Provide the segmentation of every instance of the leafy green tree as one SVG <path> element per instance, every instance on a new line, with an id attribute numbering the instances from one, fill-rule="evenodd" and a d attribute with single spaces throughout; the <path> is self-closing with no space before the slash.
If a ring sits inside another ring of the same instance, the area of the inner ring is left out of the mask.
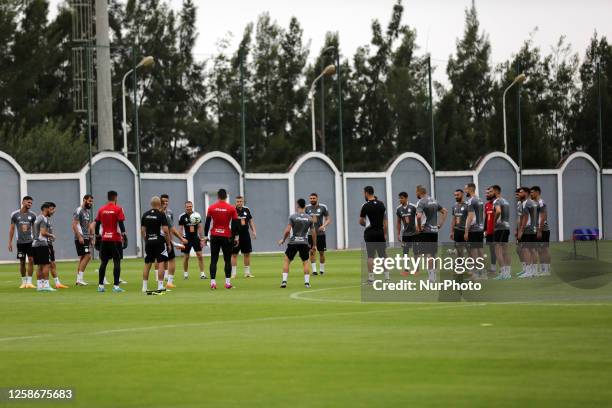
<path id="1" fill-rule="evenodd" d="M 471 7 L 465 11 L 465 28 L 463 36 L 457 43 L 456 55 L 450 57 L 447 66 L 447 72 L 451 86 L 450 90 L 444 95 L 439 104 L 436 121 L 437 131 L 437 146 L 438 162 L 443 169 L 460 169 L 472 166 L 479 157 L 490 149 L 491 139 L 489 125 L 492 114 L 492 92 L 493 82 L 491 76 L 490 58 L 491 46 L 487 35 L 481 32 L 475 4 L 473 2 Z"/>

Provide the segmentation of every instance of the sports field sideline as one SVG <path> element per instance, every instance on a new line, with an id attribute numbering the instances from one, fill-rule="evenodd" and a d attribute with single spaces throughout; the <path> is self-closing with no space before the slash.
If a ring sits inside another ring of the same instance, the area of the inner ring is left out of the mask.
<path id="1" fill-rule="evenodd" d="M 75 400 L 52 403 L 59 406 L 112 407 L 120 400 L 122 406 L 149 407 L 256 406 L 470 406 L 605 406 L 612 398 L 609 380 L 612 374 L 612 303 L 485 304 L 479 303 L 360 303 L 360 256 L 359 252 L 329 252 L 326 275 L 311 278 L 312 289 L 305 290 L 297 264 L 290 273 L 288 289 L 279 289 L 281 255 L 256 255 L 253 260 L 254 279 L 237 278 L 235 289 L 211 291 L 194 273 L 188 281 L 177 279 L 177 289 L 162 296 L 145 296 L 140 292 L 142 260 L 125 260 L 122 277 L 128 281 L 125 293 L 96 293 L 94 266 L 88 268 L 89 287 L 74 287 L 74 262 L 57 263 L 61 278 L 72 287 L 52 294 L 20 289 L 16 264 L 0 265 L 0 312 L 2 316 L 0 387 L 20 387 L 73 388 Z M 41 402 L 18 402 L 15 407 L 38 406 Z"/>

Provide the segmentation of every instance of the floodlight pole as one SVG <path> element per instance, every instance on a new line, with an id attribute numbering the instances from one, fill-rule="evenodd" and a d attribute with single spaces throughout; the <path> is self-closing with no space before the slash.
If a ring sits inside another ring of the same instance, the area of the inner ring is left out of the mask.
<path id="1" fill-rule="evenodd" d="M 241 121 L 241 142 L 242 166 L 243 188 L 243 194 L 246 198 L 246 173 L 247 169 L 246 156 L 246 146 L 245 105 L 245 88 L 244 55 L 244 49 L 240 49 L 240 97 L 241 115 L 240 113 Z"/>
<path id="2" fill-rule="evenodd" d="M 506 94 L 514 85 L 519 84 L 525 80 L 524 74 L 520 74 L 515 77 L 513 81 L 505 90 L 503 94 L 503 122 L 504 144 L 504 153 L 507 154 L 507 132 L 506 109 Z"/>
<path id="3" fill-rule="evenodd" d="M 133 62 L 132 75 L 133 79 L 134 117 L 133 121 L 134 125 L 134 137 L 136 157 L 136 164 L 138 187 L 138 196 L 139 212 L 137 218 L 139 219 L 142 213 L 142 200 L 141 193 L 142 189 L 141 182 L 141 171 L 140 148 L 139 133 L 138 110 L 137 85 L 137 69 L 139 65 L 136 61 L 137 55 L 135 45 L 132 48 L 132 57 Z M 141 235 L 140 250 L 143 248 L 143 238 Z M 137 230 L 135 235 L 139 235 Z M 139 252 L 137 249 L 137 255 Z"/>
<path id="4" fill-rule="evenodd" d="M 310 88 L 309 96 L 311 103 L 311 115 L 312 137 L 312 151 L 316 151 L 316 135 L 315 112 L 315 101 L 314 96 L 316 83 L 325 75 L 322 72 L 313 82 Z"/>

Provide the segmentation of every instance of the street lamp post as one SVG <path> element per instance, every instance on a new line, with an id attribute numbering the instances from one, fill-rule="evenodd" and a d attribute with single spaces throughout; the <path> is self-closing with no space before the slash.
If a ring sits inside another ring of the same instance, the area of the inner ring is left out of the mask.
<path id="1" fill-rule="evenodd" d="M 316 135 L 315 112 L 315 103 L 314 96 L 316 83 L 324 76 L 330 76 L 335 74 L 336 70 L 336 65 L 328 65 L 314 81 L 312 82 L 309 93 L 309 97 L 311 101 L 311 108 L 312 130 L 312 150 L 316 152 Z"/>
<path id="2" fill-rule="evenodd" d="M 522 73 L 515 77 L 513 81 L 505 90 L 503 94 L 503 121 L 504 143 L 504 153 L 507 154 L 507 134 L 506 111 L 506 94 L 514 85 L 523 83 L 527 79 L 526 74 Z"/>
<path id="3" fill-rule="evenodd" d="M 135 68 L 131 69 L 123 76 L 122 83 L 122 113 L 123 147 L 122 152 L 127 158 L 128 154 L 128 144 L 126 112 L 126 85 L 125 81 L 132 72 L 140 67 L 145 67 L 150 66 L 154 64 L 154 58 L 151 56 L 146 56 L 135 66 Z"/>

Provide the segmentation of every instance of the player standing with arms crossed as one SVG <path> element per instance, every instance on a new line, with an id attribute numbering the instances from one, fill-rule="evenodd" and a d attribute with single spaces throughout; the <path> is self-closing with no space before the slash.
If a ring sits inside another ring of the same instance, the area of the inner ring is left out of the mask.
<path id="1" fill-rule="evenodd" d="M 118 194 L 116 191 L 109 191 L 107 194 L 108 203 L 99 209 L 95 222 L 95 230 L 96 240 L 101 240 L 100 249 L 100 257 L 101 263 L 99 269 L 99 279 L 98 292 L 105 292 L 104 282 L 107 264 L 112 258 L 113 264 L 113 269 L 114 285 L 112 291 L 117 293 L 125 291 L 120 287 L 121 261 L 123 254 L 123 244 L 127 242 L 127 236 L 124 223 L 125 217 L 123 209 L 117 204 Z M 102 227 L 102 235 L 100 235 L 100 227 Z"/>
<path id="2" fill-rule="evenodd" d="M 93 196 L 87 193 L 83 198 L 81 206 L 77 207 L 73 213 L 72 228 L 75 238 L 75 245 L 77 254 L 79 258 L 77 269 L 77 273 L 76 286 L 86 286 L 87 284 L 84 279 L 84 273 L 87 266 L 91 259 L 91 238 L 93 231 L 93 224 L 91 221 L 91 209 L 93 205 Z"/>
<path id="3" fill-rule="evenodd" d="M 153 263 L 156 262 L 157 280 L 157 290 L 160 291 L 164 289 L 164 263 L 168 261 L 168 254 L 172 246 L 168 224 L 167 215 L 161 211 L 161 199 L 155 195 L 151 200 L 151 209 L 144 213 L 141 219 L 141 232 L 145 242 L 145 253 L 143 275 L 142 292 L 145 293 L 148 291 L 147 287 L 150 270 Z"/>
<path id="4" fill-rule="evenodd" d="M 290 265 L 298 252 L 303 264 L 304 278 L 304 284 L 306 288 L 310 288 L 310 273 L 308 263 L 310 253 L 308 239 L 311 235 L 313 244 L 316 245 L 317 235 L 312 218 L 305 212 L 306 202 L 301 198 L 296 201 L 296 212 L 289 217 L 288 223 L 283 233 L 283 238 L 277 242 L 281 247 L 290 235 L 285 254 L 282 276 L 282 280 L 280 288 L 286 288 Z"/>
<path id="5" fill-rule="evenodd" d="M 244 205 L 244 196 L 236 196 L 236 209 L 239 221 L 239 234 L 238 232 L 239 240 L 238 245 L 234 246 L 232 250 L 232 256 L 231 263 L 232 267 L 231 278 L 235 278 L 237 271 L 237 262 L 238 254 L 242 251 L 244 266 L 244 277 L 249 278 L 253 277 L 250 271 L 250 255 L 252 251 L 251 232 L 252 230 L 253 239 L 256 239 L 256 227 L 250 209 Z"/>
<path id="6" fill-rule="evenodd" d="M 13 252 L 13 240 L 17 230 L 17 257 L 20 263 L 20 272 L 22 280 L 20 288 L 35 288 L 32 283 L 33 267 L 33 252 L 32 248 L 33 236 L 32 229 L 37 215 L 31 211 L 33 200 L 31 196 L 24 196 L 22 200 L 22 204 L 20 209 L 13 212 L 10 217 L 9 238 L 8 248 L 9 252 Z M 26 269 L 26 259 L 28 264 Z"/>
<path id="7" fill-rule="evenodd" d="M 200 279 L 208 279 L 204 271 L 204 261 L 202 251 L 202 242 L 204 241 L 204 237 L 202 237 L 203 229 L 201 221 L 201 217 L 192 217 L 194 213 L 193 208 L 193 204 L 190 200 L 185 203 L 185 212 L 180 215 L 178 223 L 181 229 L 182 237 L 188 242 L 184 244 L 183 253 L 183 259 L 184 279 L 188 279 L 189 263 L 190 254 L 192 247 L 195 252 L 197 257 L 200 274 Z"/>
<path id="8" fill-rule="evenodd" d="M 316 251 L 319 255 L 320 273 L 322 276 L 325 272 L 326 231 L 326 228 L 331 224 L 332 219 L 329 213 L 328 208 L 325 204 L 319 204 L 318 193 L 311 193 L 309 197 L 310 204 L 305 208 L 305 212 L 313 219 L 313 227 L 316 231 L 317 237 L 316 246 L 312 241 L 309 234 L 309 244 L 311 248 L 311 252 L 310 259 L 313 275 L 317 275 L 316 260 Z"/>
<path id="9" fill-rule="evenodd" d="M 211 254 L 210 269 L 211 282 L 210 289 L 216 289 L 216 275 L 219 253 L 223 252 L 225 277 L 225 289 L 231 289 L 231 260 L 233 247 L 239 244 L 238 229 L 238 215 L 235 207 L 227 202 L 227 191 L 224 189 L 219 189 L 217 195 L 218 201 L 208 208 L 204 230 L 205 239 L 206 241 L 209 231 L 211 232 L 210 245 Z"/>

